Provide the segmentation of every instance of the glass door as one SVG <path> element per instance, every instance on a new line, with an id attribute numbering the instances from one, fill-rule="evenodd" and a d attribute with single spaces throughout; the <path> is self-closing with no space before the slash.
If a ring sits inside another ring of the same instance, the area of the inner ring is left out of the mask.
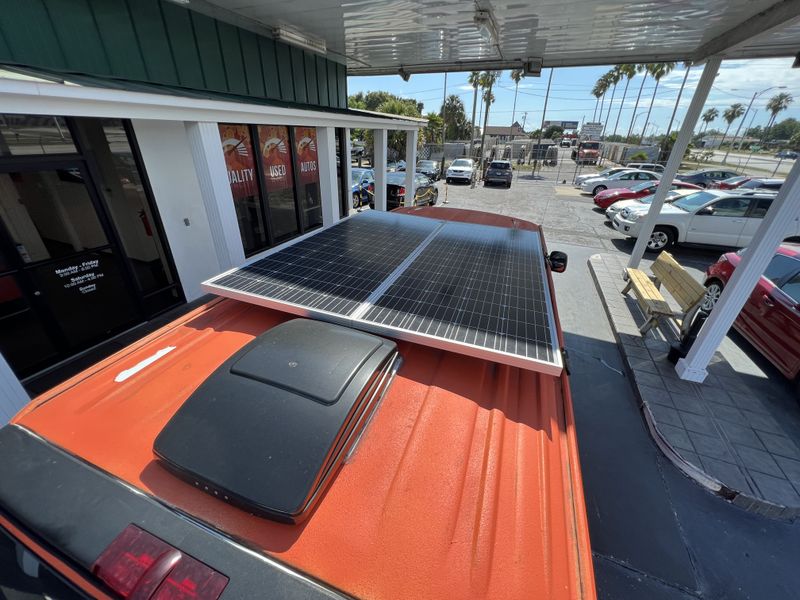
<path id="1" fill-rule="evenodd" d="M 112 335 L 141 320 L 141 310 L 137 303 L 134 285 L 121 260 L 120 251 L 98 209 L 98 201 L 87 178 L 87 170 L 82 160 L 55 160 L 0 168 L 0 330 L 0 349 L 19 376 L 35 371 L 58 355 L 66 356 Z M 32 334 L 14 335 L 21 327 Z"/>

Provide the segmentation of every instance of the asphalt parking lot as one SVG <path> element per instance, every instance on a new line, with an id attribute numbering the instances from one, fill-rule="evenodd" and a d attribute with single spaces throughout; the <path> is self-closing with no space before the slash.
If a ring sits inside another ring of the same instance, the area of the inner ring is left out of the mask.
<path id="1" fill-rule="evenodd" d="M 566 185 L 557 185 L 555 179 L 535 179 L 527 175 L 515 176 L 511 189 L 440 184 L 440 204 L 512 215 L 541 224 L 549 249 L 567 251 L 570 263 L 566 273 L 554 277 L 560 317 L 572 363 L 571 384 L 575 406 L 588 516 L 599 594 L 602 599 L 656 599 L 721 598 L 775 599 L 800 597 L 800 573 L 795 565 L 800 552 L 800 524 L 773 520 L 748 513 L 707 492 L 686 477 L 657 449 L 643 422 L 611 330 L 586 264 L 590 255 L 600 252 L 629 254 L 634 244 L 606 225 L 604 214 L 594 210 L 591 198 Z M 785 407 L 787 415 L 797 414 L 797 401 L 783 377 L 741 338 L 732 333 L 720 349 L 739 372 L 746 373 L 752 386 L 778 410 Z M 672 254 L 700 280 L 705 267 L 716 260 L 725 249 L 677 247 Z M 800 422 L 789 422 L 784 424 L 800 439 Z"/>

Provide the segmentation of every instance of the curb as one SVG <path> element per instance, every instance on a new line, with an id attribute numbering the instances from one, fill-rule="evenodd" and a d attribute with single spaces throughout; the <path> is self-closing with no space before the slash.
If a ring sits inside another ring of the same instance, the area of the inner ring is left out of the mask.
<path id="1" fill-rule="evenodd" d="M 601 254 L 593 254 L 588 261 L 588 266 L 616 341 L 622 355 L 626 373 L 631 383 L 649 433 L 660 450 L 678 469 L 705 489 L 734 505 L 749 512 L 774 519 L 793 521 L 800 515 L 800 507 L 788 507 L 770 502 L 732 488 L 685 460 L 666 438 L 659 431 L 647 400 L 643 398 L 636 382 L 629 358 L 625 351 L 622 338 L 614 321 L 614 317 L 607 303 L 594 263 L 603 260 Z"/>

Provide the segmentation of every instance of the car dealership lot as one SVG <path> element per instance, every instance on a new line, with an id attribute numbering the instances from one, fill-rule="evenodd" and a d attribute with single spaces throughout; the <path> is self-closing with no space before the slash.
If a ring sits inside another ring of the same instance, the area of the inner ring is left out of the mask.
<path id="1" fill-rule="evenodd" d="M 541 223 L 549 250 L 563 250 L 570 256 L 567 272 L 554 279 L 559 312 L 572 367 L 571 384 L 575 406 L 589 523 L 600 598 L 688 599 L 701 597 L 764 598 L 791 597 L 800 586 L 800 572 L 790 566 L 800 549 L 800 524 L 772 520 L 745 512 L 710 494 L 681 474 L 659 451 L 647 432 L 606 316 L 586 265 L 589 256 L 598 253 L 630 254 L 634 243 L 611 228 L 589 198 L 570 186 L 516 174 L 511 189 L 440 184 L 439 201 L 453 207 L 491 211 Z M 796 440 L 800 440 L 800 412 L 797 401 L 784 377 L 734 332 L 723 343 L 721 351 L 736 370 L 742 374 Z M 678 246 L 672 250 L 676 259 L 701 282 L 704 269 L 726 250 Z M 643 264 L 648 265 L 652 257 L 646 255 Z"/>

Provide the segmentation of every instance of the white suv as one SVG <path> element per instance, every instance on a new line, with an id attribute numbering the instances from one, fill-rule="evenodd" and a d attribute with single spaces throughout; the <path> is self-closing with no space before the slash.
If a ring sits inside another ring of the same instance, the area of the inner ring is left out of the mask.
<path id="1" fill-rule="evenodd" d="M 763 193 L 729 192 L 713 190 L 695 192 L 663 206 L 647 246 L 648 250 L 659 251 L 678 243 L 689 243 L 735 247 L 743 247 L 749 245 L 774 198 L 775 194 Z M 649 204 L 638 207 L 626 208 L 614 215 L 612 222 L 615 229 L 631 237 L 637 238 L 649 208 Z M 800 237 L 800 222 L 794 220 L 788 226 L 783 239 Z"/>
<path id="2" fill-rule="evenodd" d="M 650 171 L 658 173 L 664 173 L 664 166 L 656 163 L 629 162 L 626 166 L 629 168 Z"/>
<path id="3" fill-rule="evenodd" d="M 446 183 L 460 182 L 471 183 L 475 177 L 475 167 L 472 159 L 461 158 L 454 160 L 446 172 Z"/>

